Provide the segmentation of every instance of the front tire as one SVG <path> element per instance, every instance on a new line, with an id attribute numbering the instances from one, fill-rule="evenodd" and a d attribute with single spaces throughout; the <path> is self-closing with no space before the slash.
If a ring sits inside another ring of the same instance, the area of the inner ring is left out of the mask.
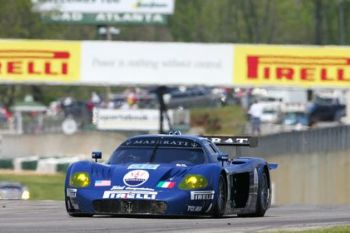
<path id="1" fill-rule="evenodd" d="M 74 217 L 92 217 L 93 215 L 92 214 L 78 213 L 69 213 L 68 212 L 69 216 Z"/>
<path id="2" fill-rule="evenodd" d="M 216 200 L 214 204 L 213 213 L 213 217 L 218 218 L 222 217 L 225 213 L 226 208 L 227 196 L 227 189 L 225 179 L 223 175 L 221 175 L 219 179 L 218 188 L 218 195 Z"/>

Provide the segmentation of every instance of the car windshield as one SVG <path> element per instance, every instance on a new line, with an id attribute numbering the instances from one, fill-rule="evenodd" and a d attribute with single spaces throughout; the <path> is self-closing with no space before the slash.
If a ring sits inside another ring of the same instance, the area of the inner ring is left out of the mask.
<path id="1" fill-rule="evenodd" d="M 201 148 L 180 148 L 158 147 L 120 147 L 114 152 L 108 162 L 108 164 L 117 164 L 140 163 L 175 163 L 191 165 L 200 164 L 204 163 L 205 159 L 203 151 Z"/>
<path id="2" fill-rule="evenodd" d="M 0 189 L 18 189 L 19 190 L 23 188 L 16 186 L 15 186 L 1 186 Z"/>

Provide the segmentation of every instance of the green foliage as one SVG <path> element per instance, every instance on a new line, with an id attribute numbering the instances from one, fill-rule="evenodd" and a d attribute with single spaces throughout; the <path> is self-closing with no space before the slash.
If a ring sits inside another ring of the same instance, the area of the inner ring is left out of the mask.
<path id="1" fill-rule="evenodd" d="M 28 187 L 31 196 L 30 197 L 31 200 L 64 200 L 64 180 L 65 174 L 49 175 L 23 174 L 19 175 L 11 173 L 12 174 L 6 174 L 0 173 L 0 181 L 8 181 L 19 182 Z"/>
<path id="2" fill-rule="evenodd" d="M 287 44 L 313 44 L 316 40 L 315 36 L 322 36 L 321 40 L 323 44 L 338 44 L 339 40 L 339 5 L 341 1 L 334 1 L 320 0 L 321 4 L 320 13 L 322 17 L 321 26 L 321 34 L 315 35 L 315 17 L 317 0 L 311 0 L 307 1 L 297 0 L 218 0 L 213 1 L 209 0 L 177 0 L 175 13 L 170 22 L 170 27 L 175 41 L 225 42 L 244 43 L 264 43 Z M 343 1 L 343 7 L 345 13 L 350 7 L 350 2 Z M 350 24 L 350 18 L 345 14 L 345 25 Z M 349 34 L 350 27 L 345 27 L 345 34 Z"/>
<path id="3" fill-rule="evenodd" d="M 316 5 L 320 3 L 321 29 L 322 43 L 327 44 L 337 44 L 339 40 L 339 17 L 341 10 L 347 11 L 350 7 L 350 2 L 346 1 L 308 0 L 310 1 L 296 0 L 204 0 L 177 0 L 175 4 L 175 13 L 170 18 L 169 26 L 137 26 L 115 25 L 121 29 L 121 34 L 114 39 L 123 40 L 156 41 L 216 42 L 254 43 L 311 44 L 315 42 Z M 46 39 L 85 40 L 97 39 L 96 25 L 77 25 L 49 24 L 42 22 L 40 14 L 32 10 L 31 0 L 0 0 L 0 38 Z M 350 18 L 346 13 L 344 18 L 345 28 L 345 34 L 349 34 L 350 27 L 346 27 L 350 22 Z"/>
<path id="4" fill-rule="evenodd" d="M 200 127 L 204 128 L 205 134 L 226 135 L 240 135 L 244 132 L 245 120 L 245 112 L 241 107 L 237 106 L 227 106 L 220 108 L 205 108 L 191 109 L 191 127 Z"/>
<path id="5" fill-rule="evenodd" d="M 46 24 L 42 22 L 40 14 L 32 11 L 32 5 L 31 0 L 0 0 L 0 38 L 5 38 L 37 39 L 66 39 L 70 40 L 89 39 L 94 39 L 96 36 L 95 27 L 91 26 L 78 26 L 72 25 L 70 26 L 64 25 Z"/>

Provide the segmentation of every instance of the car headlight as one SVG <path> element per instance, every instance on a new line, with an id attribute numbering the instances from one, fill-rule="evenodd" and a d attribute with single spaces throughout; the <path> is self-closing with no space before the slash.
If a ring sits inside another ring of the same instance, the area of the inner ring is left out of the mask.
<path id="1" fill-rule="evenodd" d="M 86 172 L 75 172 L 70 178 L 70 186 L 79 188 L 83 188 L 89 186 L 90 182 L 90 178 L 88 173 Z"/>
<path id="2" fill-rule="evenodd" d="M 181 182 L 179 185 L 179 188 L 183 190 L 187 190 L 204 188 L 207 187 L 208 183 L 207 179 L 204 176 L 200 175 L 187 175 Z"/>
<path id="3" fill-rule="evenodd" d="M 26 200 L 28 200 L 30 197 L 30 192 L 27 190 L 25 190 L 22 192 L 21 199 Z"/>

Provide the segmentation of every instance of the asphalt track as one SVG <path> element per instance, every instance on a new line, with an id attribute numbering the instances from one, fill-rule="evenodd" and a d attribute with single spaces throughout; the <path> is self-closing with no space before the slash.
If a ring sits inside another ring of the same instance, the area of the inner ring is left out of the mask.
<path id="1" fill-rule="evenodd" d="M 318 227 L 324 227 L 338 225 L 350 225 L 350 206 L 277 206 L 268 210 L 265 217 L 261 218 L 239 218 L 235 216 L 229 216 L 221 219 L 203 218 L 165 218 L 143 217 L 117 217 L 103 216 L 88 218 L 74 218 L 67 215 L 62 201 L 10 201 L 0 200 L 0 233 L 7 233 L 28 232 L 33 233 L 47 233 L 66 232 L 70 233 L 109 232 L 179 232 L 213 232 L 217 233 L 226 232 L 261 232 L 280 229 L 288 229 Z"/>

